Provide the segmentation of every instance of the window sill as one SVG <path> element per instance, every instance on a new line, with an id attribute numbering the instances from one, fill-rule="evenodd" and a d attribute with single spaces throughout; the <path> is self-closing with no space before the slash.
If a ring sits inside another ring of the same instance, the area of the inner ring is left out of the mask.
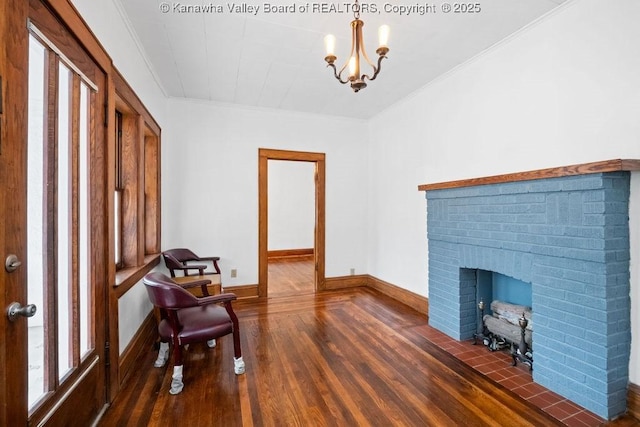
<path id="1" fill-rule="evenodd" d="M 145 256 L 144 262 L 142 265 L 134 267 L 127 267 L 116 272 L 115 282 L 113 289 L 118 299 L 123 295 L 137 283 L 160 262 L 160 253 Z"/>

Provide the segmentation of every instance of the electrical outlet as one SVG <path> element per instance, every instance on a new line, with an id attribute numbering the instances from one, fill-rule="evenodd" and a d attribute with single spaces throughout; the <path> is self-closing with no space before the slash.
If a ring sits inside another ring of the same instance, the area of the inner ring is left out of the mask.
<path id="1" fill-rule="evenodd" d="M 355 268 L 351 268 L 350 271 L 350 275 L 353 275 L 351 276 L 355 275 Z"/>
<path id="2" fill-rule="evenodd" d="M 230 277 L 233 278 L 237 277 L 237 269 L 231 269 L 230 273 Z"/>

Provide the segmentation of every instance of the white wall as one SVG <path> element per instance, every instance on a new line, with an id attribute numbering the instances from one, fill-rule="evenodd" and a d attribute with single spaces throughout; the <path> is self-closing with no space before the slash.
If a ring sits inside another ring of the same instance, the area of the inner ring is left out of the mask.
<path id="1" fill-rule="evenodd" d="M 268 160 L 268 250 L 306 249 L 314 247 L 315 201 L 315 163 L 311 162 Z"/>
<path id="2" fill-rule="evenodd" d="M 584 0 L 573 2 L 426 87 L 371 120 L 369 124 L 371 153 L 369 175 L 370 249 L 368 255 L 368 273 L 423 295 L 428 295 L 427 271 L 426 206 L 423 193 L 416 191 L 419 184 L 431 183 L 618 158 L 640 158 L 640 50 L 637 43 L 640 33 L 637 19 L 640 15 L 640 2 L 629 0 L 603 3 L 596 0 Z M 632 220 L 632 297 L 635 311 L 632 328 L 631 382 L 639 383 L 640 327 L 637 306 L 640 296 L 639 250 L 640 238 L 640 214 L 636 208 Z M 631 206 L 640 202 L 638 179 L 634 178 Z"/>
<path id="3" fill-rule="evenodd" d="M 288 112 L 223 106 L 190 100 L 171 99 L 169 111 L 172 125 L 165 135 L 162 147 L 162 186 L 163 248 L 188 246 L 199 255 L 221 256 L 222 282 L 227 286 L 257 284 L 258 277 L 258 148 L 264 148 L 326 153 L 326 273 L 327 277 L 348 275 L 351 267 L 358 272 L 366 272 L 367 217 L 366 202 L 367 157 L 366 152 L 367 122 Z M 237 268 L 237 278 L 230 278 L 229 271 Z"/>

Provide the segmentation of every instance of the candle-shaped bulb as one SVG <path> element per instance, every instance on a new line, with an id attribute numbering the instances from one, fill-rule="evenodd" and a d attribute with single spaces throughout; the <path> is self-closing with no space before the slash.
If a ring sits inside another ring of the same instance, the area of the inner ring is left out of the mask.
<path id="1" fill-rule="evenodd" d="M 349 61 L 349 72 L 350 76 L 355 77 L 357 77 L 358 72 L 357 65 L 356 57 L 354 56 L 352 56 Z"/>
<path id="2" fill-rule="evenodd" d="M 390 28 L 388 25 L 383 25 L 381 26 L 380 26 L 378 31 L 379 43 L 379 47 L 388 47 L 388 43 Z"/>
<path id="3" fill-rule="evenodd" d="M 324 40 L 326 51 L 326 55 L 329 56 L 335 56 L 335 52 L 336 38 L 331 34 L 329 34 L 325 36 Z"/>

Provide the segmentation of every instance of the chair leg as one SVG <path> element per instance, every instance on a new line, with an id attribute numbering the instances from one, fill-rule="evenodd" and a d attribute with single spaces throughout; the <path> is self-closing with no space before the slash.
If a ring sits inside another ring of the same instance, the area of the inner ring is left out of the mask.
<path id="1" fill-rule="evenodd" d="M 232 333 L 233 337 L 234 349 L 234 371 L 236 375 L 245 374 L 245 364 L 242 357 L 240 341 L 239 328 L 239 323 L 236 315 L 232 308 L 231 302 L 225 303 L 225 308 L 231 319 L 233 327 L 233 331 Z"/>
<path id="2" fill-rule="evenodd" d="M 239 332 L 236 326 L 233 331 L 234 351 L 234 371 L 236 375 L 240 375 L 245 373 L 245 363 L 242 358 L 240 342 Z"/>
<path id="3" fill-rule="evenodd" d="M 163 367 L 166 363 L 169 357 L 169 344 L 166 342 L 160 342 L 160 347 L 158 353 L 157 359 L 154 363 L 154 367 Z"/>
<path id="4" fill-rule="evenodd" d="M 171 387 L 169 393 L 173 395 L 178 394 L 182 391 L 184 387 L 183 378 L 183 365 L 178 366 L 174 366 L 171 384 Z"/>
<path id="5" fill-rule="evenodd" d="M 183 347 L 179 344 L 178 339 L 174 337 L 173 341 L 174 362 L 174 366 L 170 390 L 170 394 L 174 395 L 180 393 L 184 387 L 183 378 Z"/>

